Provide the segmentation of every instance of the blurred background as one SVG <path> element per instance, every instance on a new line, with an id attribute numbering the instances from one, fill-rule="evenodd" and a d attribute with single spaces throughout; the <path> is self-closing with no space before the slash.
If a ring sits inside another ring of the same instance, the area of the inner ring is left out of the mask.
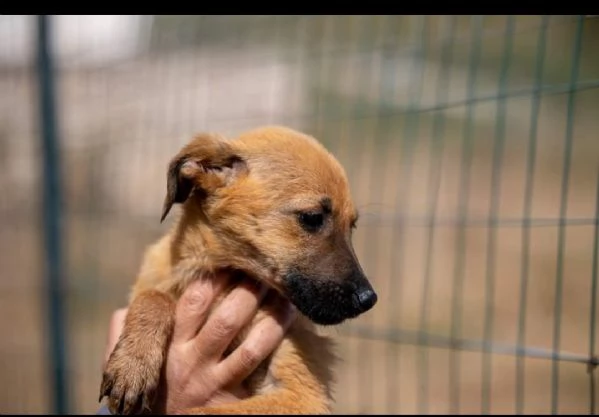
<path id="1" fill-rule="evenodd" d="M 356 251 L 380 298 L 373 311 L 330 332 L 338 341 L 337 413 L 437 414 L 444 413 L 595 413 L 594 367 L 598 241 L 599 103 L 599 21 L 593 16 L 52 16 L 40 27 L 37 16 L 0 16 L 0 310 L 0 413 L 95 413 L 110 312 L 124 305 L 145 248 L 169 228 L 159 220 L 169 158 L 195 133 L 210 130 L 230 136 L 263 124 L 283 124 L 318 137 L 346 168 L 361 217 L 355 240 Z"/>

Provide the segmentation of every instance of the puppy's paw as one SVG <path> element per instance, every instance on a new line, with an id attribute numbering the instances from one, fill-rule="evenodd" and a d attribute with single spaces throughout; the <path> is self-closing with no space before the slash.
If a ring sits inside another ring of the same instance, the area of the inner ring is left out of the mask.
<path id="1" fill-rule="evenodd" d="M 112 415 L 121 414 L 129 415 L 146 413 L 150 410 L 155 398 L 160 379 L 162 367 L 162 355 L 158 349 L 141 349 L 130 343 L 124 344 L 118 344 L 107 364 L 103 376 L 100 393 L 100 401 L 104 396 L 108 397 L 108 408 Z"/>

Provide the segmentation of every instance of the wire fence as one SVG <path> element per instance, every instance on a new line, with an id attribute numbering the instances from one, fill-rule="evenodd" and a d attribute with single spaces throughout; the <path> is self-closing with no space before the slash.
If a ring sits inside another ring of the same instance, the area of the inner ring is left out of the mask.
<path id="1" fill-rule="evenodd" d="M 285 124 L 321 139 L 346 168 L 361 218 L 355 237 L 356 252 L 381 298 L 372 312 L 328 332 L 335 336 L 342 361 L 337 368 L 336 412 L 378 414 L 596 413 L 596 310 L 599 245 L 599 117 L 599 59 L 593 46 L 599 36 L 599 22 L 593 16 L 53 16 L 45 27 L 33 16 L 0 16 L 0 183 L 3 226 L 0 230 L 0 328 L 4 336 L 0 342 L 0 412 L 50 413 L 93 413 L 96 409 L 107 326 L 111 311 L 123 305 L 145 248 L 169 226 L 158 223 L 168 160 L 195 132 L 218 131 L 230 136 L 263 124 Z"/>

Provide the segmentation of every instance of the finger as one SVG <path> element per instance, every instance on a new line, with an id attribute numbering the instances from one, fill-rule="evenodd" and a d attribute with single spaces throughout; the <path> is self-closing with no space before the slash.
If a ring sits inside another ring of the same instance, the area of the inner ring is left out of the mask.
<path id="1" fill-rule="evenodd" d="M 104 364 L 107 362 L 119 339 L 124 327 L 125 319 L 127 314 L 128 308 L 122 308 L 114 311 L 111 317 L 109 327 L 107 344 L 104 357 Z"/>
<path id="2" fill-rule="evenodd" d="M 179 300 L 176 307 L 175 326 L 173 333 L 173 342 L 186 342 L 194 338 L 206 319 L 211 306 L 215 299 L 222 291 L 225 285 L 228 280 L 228 276 L 224 274 L 219 274 L 209 277 L 204 277 L 193 282 L 188 286 Z"/>
<path id="3" fill-rule="evenodd" d="M 253 373 L 260 363 L 266 359 L 280 344 L 283 339 L 286 332 L 296 316 L 296 312 L 294 307 L 289 302 L 279 297 L 274 303 L 269 305 L 268 313 L 251 329 L 246 339 L 230 355 L 217 365 L 215 372 L 216 376 L 221 379 L 223 385 L 236 384 L 240 383 Z"/>
<path id="4" fill-rule="evenodd" d="M 239 283 L 223 300 L 215 309 L 195 338 L 196 348 L 201 353 L 204 358 L 210 358 L 219 359 L 223 354 L 231 342 L 243 327 L 252 320 L 267 291 L 267 287 L 254 281 L 244 280 Z"/>

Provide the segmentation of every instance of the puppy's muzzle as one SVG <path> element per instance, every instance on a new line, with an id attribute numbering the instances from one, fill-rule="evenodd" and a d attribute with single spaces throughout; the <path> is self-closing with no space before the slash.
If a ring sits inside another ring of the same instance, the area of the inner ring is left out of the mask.
<path id="1" fill-rule="evenodd" d="M 300 311 L 314 322 L 323 325 L 331 325 L 338 324 L 348 319 L 354 318 L 371 309 L 377 303 L 377 296 L 371 285 L 362 272 L 356 269 L 343 277 L 319 276 L 303 274 L 296 270 L 287 274 L 284 279 L 289 299 Z"/>

